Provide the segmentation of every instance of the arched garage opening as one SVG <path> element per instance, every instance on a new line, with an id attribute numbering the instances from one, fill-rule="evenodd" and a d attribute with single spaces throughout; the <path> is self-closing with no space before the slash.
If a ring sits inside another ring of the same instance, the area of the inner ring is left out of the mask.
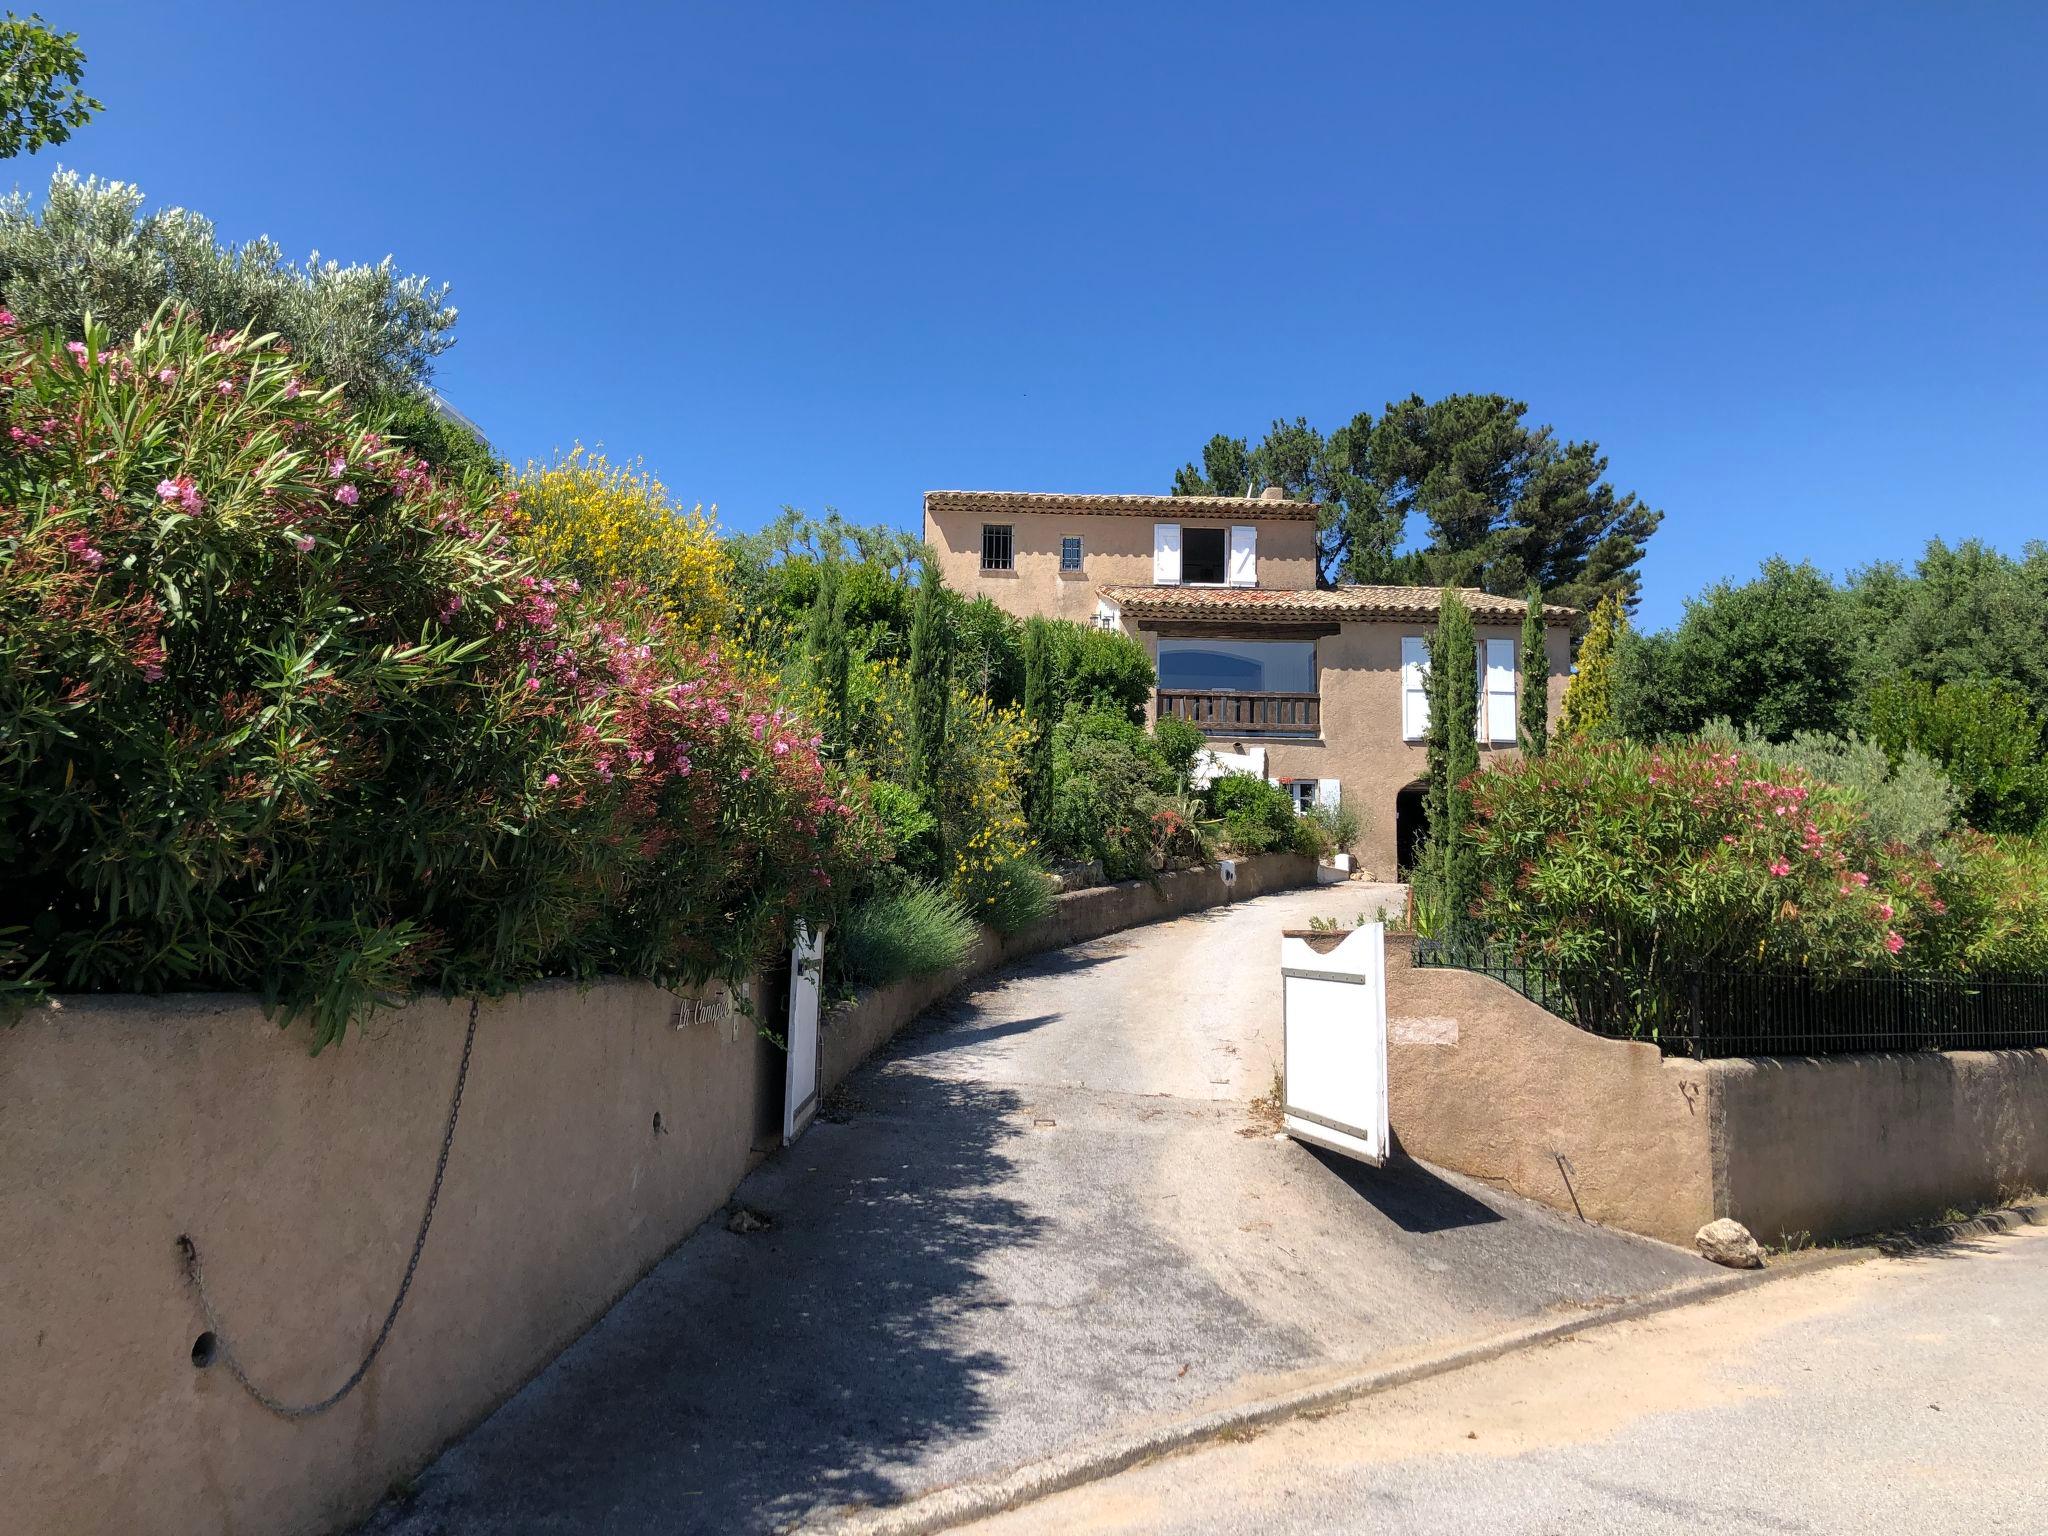
<path id="1" fill-rule="evenodd" d="M 1397 791 L 1395 812 L 1398 879 L 1405 881 L 1413 870 L 1427 825 L 1426 808 L 1426 784 L 1418 780 Z"/>

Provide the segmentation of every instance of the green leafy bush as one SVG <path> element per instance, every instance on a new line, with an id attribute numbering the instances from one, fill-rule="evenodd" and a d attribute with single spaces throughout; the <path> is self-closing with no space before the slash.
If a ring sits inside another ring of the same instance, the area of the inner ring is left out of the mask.
<path id="1" fill-rule="evenodd" d="M 1153 728 L 1154 743 L 1180 791 L 1185 792 L 1191 788 L 1194 760 L 1207 748 L 1207 738 L 1198 727 L 1176 716 L 1163 715 L 1155 721 Z"/>
<path id="2" fill-rule="evenodd" d="M 1221 824 L 1221 847 L 1238 856 L 1250 856 L 1278 850 L 1314 851 L 1314 835 L 1303 824 L 1286 790 L 1253 774 L 1227 774 L 1215 780 L 1208 790 L 1209 807 Z"/>
<path id="3" fill-rule="evenodd" d="M 585 592 L 532 570 L 518 542 L 518 515 L 495 487 L 445 484 L 272 348 L 171 317 L 117 348 L 97 326 L 68 346 L 25 337 L 0 313 L 0 870 L 0 930 L 20 930 L 6 973 L 80 991 L 213 987 L 258 991 L 328 1043 L 378 1000 L 423 986 L 492 992 L 540 975 L 614 973 L 672 981 L 744 975 L 871 856 L 870 824 L 818 757 L 814 738 L 715 652 L 677 642 L 631 589 Z"/>
<path id="4" fill-rule="evenodd" d="M 909 977 L 936 974 L 963 963 L 977 938 L 977 926 L 956 897 L 926 882 L 909 879 L 877 893 L 853 909 L 836 932 L 844 975 L 857 985 L 884 985 Z"/>
<path id="5" fill-rule="evenodd" d="M 1971 826 L 1986 833 L 2030 833 L 2048 821 L 2048 765 L 2044 765 L 2044 723 L 2021 688 L 2002 680 L 1960 680 L 1938 686 L 1901 676 L 1876 685 L 1867 700 L 1872 735 L 1895 759 L 1914 749 L 1938 763 L 1962 795 L 1964 816 Z"/>
<path id="6" fill-rule="evenodd" d="M 1054 856 L 1074 860 L 1100 859 L 1110 880 L 1136 879 L 1154 873 L 1152 816 L 1172 786 L 1172 774 L 1150 737 L 1120 712 L 1070 708 L 1054 731 L 1051 749 L 1051 800 L 1041 838 Z"/>
<path id="7" fill-rule="evenodd" d="M 1965 835 L 1947 852 L 1947 877 L 1940 884 L 1949 910 L 1942 960 L 1953 967 L 1977 974 L 2048 975 L 2048 844 L 2033 840 Z"/>
<path id="8" fill-rule="evenodd" d="M 1310 836 L 1314 839 L 1316 856 L 1325 858 L 1351 849 L 1357 841 L 1361 832 L 1360 820 L 1354 805 L 1341 799 L 1337 805 L 1317 804 L 1303 819 Z"/>
<path id="9" fill-rule="evenodd" d="M 1050 915 L 1054 911 L 1055 897 L 1050 879 L 1034 858 L 1020 852 L 1009 852 L 980 861 L 963 862 L 953 881 L 968 909 L 1003 935 L 1012 934 Z"/>
<path id="10" fill-rule="evenodd" d="M 1475 779 L 1473 836 L 1482 882 L 1477 914 L 1486 930 L 1571 972 L 1628 975 L 1653 986 L 1667 973 L 1702 966 L 1808 970 L 1824 974 L 1913 963 L 1923 958 L 1945 912 L 1936 859 L 1880 849 L 1867 834 L 1856 798 L 1792 768 L 1771 768 L 1751 757 L 1698 744 L 1659 749 L 1562 740 L 1543 757 L 1497 767 Z"/>
<path id="11" fill-rule="evenodd" d="M 1053 620 L 1058 678 L 1057 697 L 1060 704 L 1121 713 L 1134 723 L 1142 721 L 1155 686 L 1156 670 L 1143 645 L 1122 631 Z"/>
<path id="12" fill-rule="evenodd" d="M 1895 762 L 1878 743 L 1856 736 L 1800 731 L 1784 742 L 1772 742 L 1754 733 L 1739 733 L 1725 720 L 1716 720 L 1701 730 L 1697 740 L 1722 750 L 1736 750 L 1768 766 L 1799 768 L 1815 779 L 1853 793 L 1861 808 L 1868 834 L 1877 844 L 1898 843 L 1917 848 L 1931 848 L 1941 841 L 1957 822 L 1960 798 L 1956 789 L 1934 762 L 1912 747 L 1903 748 Z"/>

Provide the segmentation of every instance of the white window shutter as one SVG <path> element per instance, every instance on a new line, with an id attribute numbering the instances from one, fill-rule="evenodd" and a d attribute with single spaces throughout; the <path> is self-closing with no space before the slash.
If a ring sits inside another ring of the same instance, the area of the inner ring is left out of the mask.
<path id="1" fill-rule="evenodd" d="M 1515 642 L 1509 639 L 1487 639 L 1485 643 L 1486 663 L 1483 698 L 1489 739 L 1497 744 L 1516 740 Z"/>
<path id="2" fill-rule="evenodd" d="M 1252 588 L 1257 585 L 1256 566 L 1256 552 L 1257 530 L 1255 526 L 1234 526 L 1230 529 L 1229 546 L 1228 585 Z"/>
<path id="3" fill-rule="evenodd" d="M 1428 725 L 1428 700 L 1426 691 L 1427 651 L 1424 639 L 1419 636 L 1403 636 L 1401 644 L 1402 733 L 1405 740 L 1420 741 L 1426 733 Z"/>
<path id="4" fill-rule="evenodd" d="M 1173 585 L 1181 582 L 1181 525 L 1160 523 L 1154 525 L 1154 559 L 1153 580 L 1155 585 Z"/>
<path id="5" fill-rule="evenodd" d="M 1317 781 L 1317 800 L 1320 805 L 1333 811 L 1338 808 L 1341 797 L 1339 780 L 1332 778 L 1325 778 Z"/>

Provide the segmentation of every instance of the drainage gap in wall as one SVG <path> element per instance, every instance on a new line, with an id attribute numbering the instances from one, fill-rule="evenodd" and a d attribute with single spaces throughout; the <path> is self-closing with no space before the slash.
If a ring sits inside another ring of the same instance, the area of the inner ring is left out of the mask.
<path id="1" fill-rule="evenodd" d="M 191 1349 L 191 1360 L 194 1367 L 203 1369 L 213 1364 L 218 1352 L 218 1343 L 215 1333 L 208 1331 L 200 1334 L 195 1340 Z"/>
<path id="2" fill-rule="evenodd" d="M 666 1133 L 662 1114 L 657 1110 L 653 1115 L 652 1130 L 654 1135 L 659 1136 Z"/>

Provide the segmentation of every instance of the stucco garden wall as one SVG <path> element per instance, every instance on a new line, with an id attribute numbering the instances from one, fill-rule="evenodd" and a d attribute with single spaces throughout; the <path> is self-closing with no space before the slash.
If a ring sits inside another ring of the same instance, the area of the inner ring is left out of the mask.
<path id="1" fill-rule="evenodd" d="M 467 1006 L 431 1000 L 379 1015 L 341 1047 L 310 1057 L 305 1030 L 279 1031 L 245 996 L 68 999 L 0 1032 L 0 1531 L 316 1533 L 341 1528 L 518 1388 L 728 1197 L 771 1140 L 758 1139 L 762 1110 L 778 1102 L 784 1061 L 715 988 L 708 1018 L 648 984 L 612 982 L 586 989 L 551 984 L 485 1006 L 440 1207 L 404 1314 L 363 1386 L 330 1413 L 294 1424 L 264 1413 L 217 1364 L 195 1369 L 192 1347 L 205 1326 L 174 1245 L 181 1232 L 195 1238 L 224 1328 L 258 1384 L 289 1400 L 317 1400 L 341 1383 L 373 1338 L 404 1268 L 432 1175 L 462 1042 Z M 1046 922 L 1004 944 L 987 935 L 969 968 L 882 991 L 830 1016 L 823 1034 L 827 1083 L 835 1082 L 925 1005 L 1005 958 L 1220 902 L 1226 893 L 1215 871 L 1191 871 L 1160 882 L 1069 893 Z M 1312 882 L 1313 863 L 1289 856 L 1247 861 L 1232 895 Z"/>
<path id="2" fill-rule="evenodd" d="M 360 1516 L 388 1485 L 508 1396 L 728 1195 L 750 1165 L 760 1052 L 745 1017 L 671 1027 L 675 999 L 649 985 L 617 982 L 586 990 L 552 984 L 483 1007 L 461 1118 L 433 1230 L 403 1315 L 364 1385 L 324 1417 L 289 1423 L 260 1410 L 219 1365 L 195 1370 L 191 1350 L 204 1325 L 173 1245 L 181 1232 L 195 1239 L 225 1329 L 255 1380 L 287 1400 L 317 1400 L 342 1382 L 373 1337 L 402 1274 L 433 1173 L 466 1022 L 466 1005 L 430 1001 L 378 1016 L 341 1047 L 310 1057 L 304 1029 L 282 1032 L 246 997 L 92 998 L 37 1010 L 0 1037 L 0 1486 L 7 1490 L 3 1527 L 28 1532 L 317 1531 Z"/>
<path id="3" fill-rule="evenodd" d="M 1741 1220 L 1763 1242 L 1849 1237 L 2048 1187 L 2048 1049 L 1694 1062 L 1665 1058 L 1651 1045 L 1601 1039 L 1566 1024 L 1495 981 L 1463 971 L 1411 968 L 1405 942 L 1388 943 L 1390 1125 L 1402 1151 L 1584 1217 L 1681 1244 L 1715 1216 Z"/>

